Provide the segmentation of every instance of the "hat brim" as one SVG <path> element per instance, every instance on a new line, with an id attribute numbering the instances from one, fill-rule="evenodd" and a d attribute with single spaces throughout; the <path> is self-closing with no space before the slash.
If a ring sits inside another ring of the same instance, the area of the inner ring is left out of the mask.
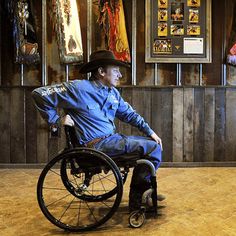
<path id="1" fill-rule="evenodd" d="M 98 59 L 100 60 L 96 60 L 86 63 L 80 67 L 79 72 L 83 74 L 86 73 L 90 72 L 100 67 L 101 66 L 108 65 L 106 66 L 110 65 L 114 65 L 123 67 L 127 67 L 127 68 L 131 66 L 129 64 L 119 60 L 113 59 Z"/>

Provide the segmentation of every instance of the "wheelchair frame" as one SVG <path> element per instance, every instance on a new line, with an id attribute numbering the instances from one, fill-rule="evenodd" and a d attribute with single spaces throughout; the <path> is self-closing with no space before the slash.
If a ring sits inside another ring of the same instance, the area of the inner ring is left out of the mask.
<path id="1" fill-rule="evenodd" d="M 139 209 L 131 213 L 129 219 L 130 226 L 136 228 L 141 227 L 145 220 L 145 214 L 147 198 L 152 199 L 152 210 L 155 216 L 157 215 L 157 190 L 156 173 L 155 168 L 152 162 L 146 159 L 139 159 L 138 155 L 128 154 L 118 156 L 114 159 L 103 153 L 91 148 L 83 147 L 76 147 L 76 140 L 74 134 L 74 128 L 65 125 L 65 130 L 67 147 L 50 161 L 44 168 L 40 175 L 37 186 L 37 198 L 41 210 L 48 220 L 57 226 L 65 230 L 74 232 L 92 230 L 100 226 L 110 219 L 119 207 L 122 198 L 123 190 L 123 185 L 125 182 L 130 168 L 143 163 L 149 167 L 151 175 L 151 188 L 144 193 L 142 199 L 142 204 Z M 98 207 L 100 203 L 101 207 Z"/>

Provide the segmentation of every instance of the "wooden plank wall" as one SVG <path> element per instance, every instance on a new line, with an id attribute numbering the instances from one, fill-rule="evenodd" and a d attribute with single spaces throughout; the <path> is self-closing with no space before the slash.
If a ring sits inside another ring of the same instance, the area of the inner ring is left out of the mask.
<path id="1" fill-rule="evenodd" d="M 186 163 L 197 162 L 225 162 L 236 161 L 236 136 L 235 132 L 236 126 L 236 88 L 226 87 L 217 88 L 189 87 L 169 88 L 153 87 L 121 87 L 120 91 L 125 100 L 128 102 L 140 113 L 163 140 L 163 161 L 168 162 L 182 162 Z M 2 114 L 0 118 L 0 128 L 1 132 L 0 139 L 0 163 L 44 163 L 48 161 L 60 150 L 64 148 L 65 144 L 65 139 L 63 131 L 60 138 L 50 136 L 46 122 L 40 117 L 33 104 L 31 95 L 32 87 L 17 87 L 11 88 L 0 88 L 0 109 Z M 135 128 L 121 122 L 116 121 L 117 131 L 129 135 L 140 135 L 141 133 Z"/>

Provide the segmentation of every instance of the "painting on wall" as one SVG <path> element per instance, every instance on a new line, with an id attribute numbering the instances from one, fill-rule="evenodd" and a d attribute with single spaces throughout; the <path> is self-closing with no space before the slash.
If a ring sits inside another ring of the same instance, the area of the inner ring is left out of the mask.
<path id="1" fill-rule="evenodd" d="M 75 0 L 51 0 L 52 15 L 52 19 L 54 27 L 55 32 L 57 36 L 57 41 L 59 50 L 60 62 L 63 64 L 79 64 L 83 62 L 83 51 L 81 31 L 77 1 Z"/>

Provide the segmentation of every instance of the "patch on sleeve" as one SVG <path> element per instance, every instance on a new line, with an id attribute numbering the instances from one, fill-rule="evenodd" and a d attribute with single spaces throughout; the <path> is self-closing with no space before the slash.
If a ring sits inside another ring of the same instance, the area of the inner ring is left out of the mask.
<path id="1" fill-rule="evenodd" d="M 48 96 L 54 93 L 59 93 L 66 92 L 67 90 L 65 86 L 64 85 L 60 85 L 60 86 L 45 88 L 47 89 L 41 92 L 43 93 L 40 95 L 44 96 Z"/>

